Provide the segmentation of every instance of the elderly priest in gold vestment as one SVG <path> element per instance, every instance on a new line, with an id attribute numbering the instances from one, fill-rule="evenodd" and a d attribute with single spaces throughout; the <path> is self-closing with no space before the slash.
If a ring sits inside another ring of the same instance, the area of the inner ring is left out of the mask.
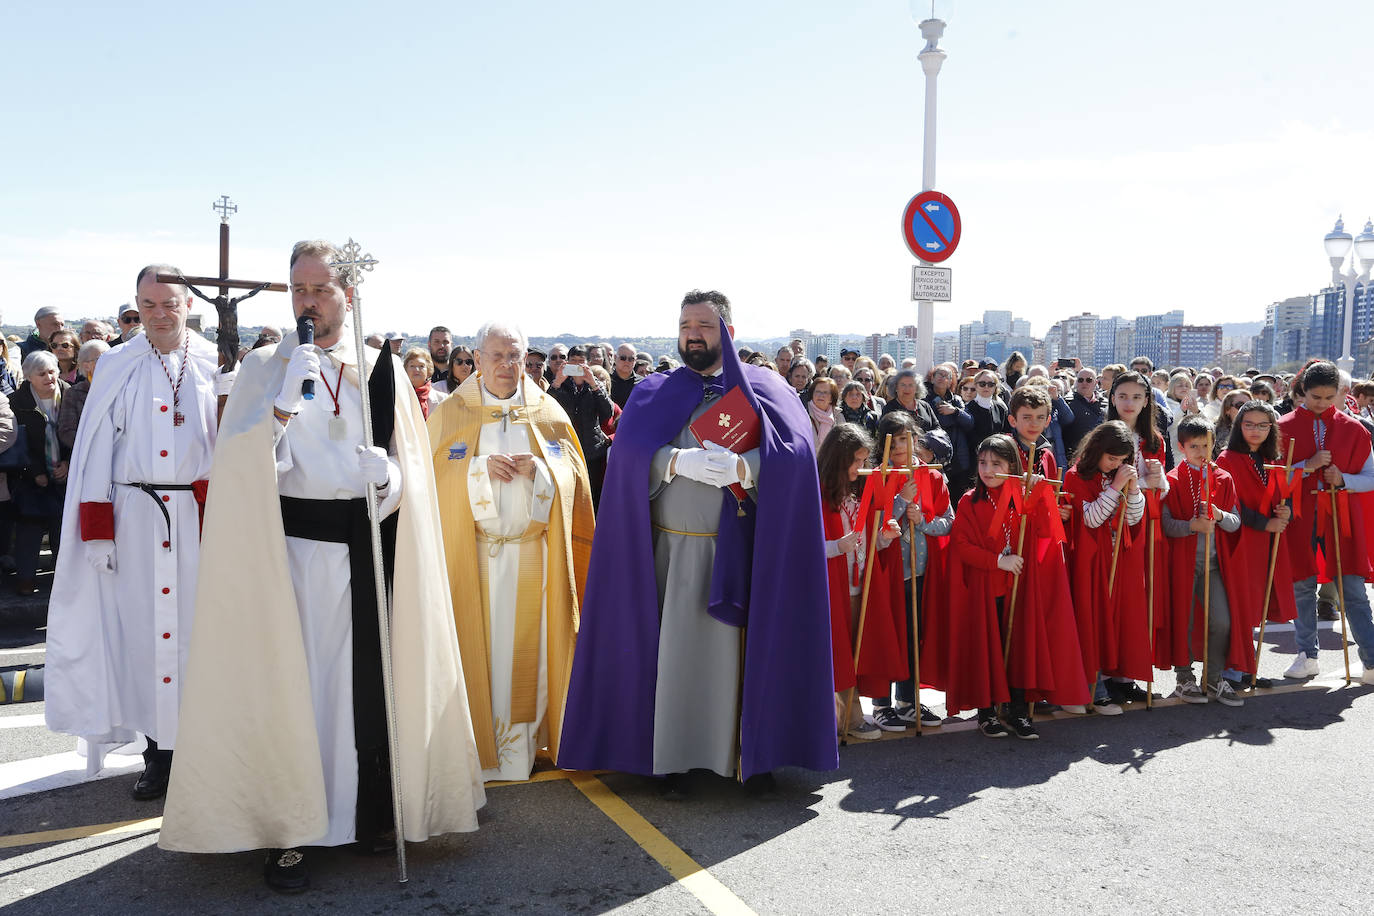
<path id="1" fill-rule="evenodd" d="M 588 473 L 576 434 L 564 410 L 525 375 L 526 340 L 520 329 L 491 322 L 478 330 L 476 354 L 477 370 L 430 415 L 428 423 L 459 645 L 484 781 L 527 779 L 541 747 L 555 760 L 594 525 Z"/>

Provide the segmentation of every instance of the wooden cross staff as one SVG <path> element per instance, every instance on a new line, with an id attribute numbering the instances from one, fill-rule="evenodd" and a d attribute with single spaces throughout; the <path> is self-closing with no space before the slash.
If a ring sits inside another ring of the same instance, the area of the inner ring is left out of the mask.
<path id="1" fill-rule="evenodd" d="M 1345 671 L 1345 683 L 1347 687 L 1352 683 L 1348 645 L 1348 626 L 1343 587 L 1343 574 L 1341 545 L 1340 541 L 1338 492 L 1346 488 L 1330 486 L 1326 488 L 1329 495 L 1331 510 L 1331 538 L 1335 546 L 1336 574 L 1335 582 L 1336 586 L 1337 604 L 1340 614 L 1342 630 L 1342 643 Z"/>
<path id="2" fill-rule="evenodd" d="M 1259 663 L 1263 646 L 1267 615 L 1270 604 L 1281 533 L 1275 532 L 1272 536 L 1270 553 L 1259 632 L 1255 653 L 1255 669 L 1252 675 L 1251 690 L 1257 689 Z M 1295 442 L 1291 437 L 1288 442 L 1286 461 L 1285 465 L 1263 465 L 1268 471 L 1284 471 L 1286 482 L 1291 483 L 1293 467 L 1293 453 Z"/>
<path id="3" fill-rule="evenodd" d="M 1209 528 L 1205 534 L 1203 600 L 1203 640 L 1202 663 L 1202 685 L 1204 696 L 1207 688 L 1208 658 L 1210 639 L 1210 592 L 1211 558 L 1213 539 L 1213 529 Z M 1212 521 L 1211 500 L 1212 477 L 1214 473 L 1212 464 L 1208 462 L 1203 465 L 1203 480 L 1207 518 Z M 1189 634 L 1189 646 L 1191 646 L 1191 634 Z"/>
<path id="4" fill-rule="evenodd" d="M 159 273 L 155 279 L 161 283 L 185 285 L 198 297 L 214 305 L 218 316 L 217 342 L 222 372 L 230 372 L 236 367 L 238 360 L 239 336 L 237 312 L 238 303 L 263 291 L 288 292 L 287 284 L 262 281 L 233 280 L 229 278 L 229 217 L 238 210 L 226 194 L 212 206 L 221 216 L 219 231 L 219 273 L 218 277 L 187 276 L 180 274 Z M 196 288 L 196 284 L 219 287 L 219 293 L 214 299 Z M 249 293 L 230 299 L 228 294 L 230 289 L 248 289 Z"/>

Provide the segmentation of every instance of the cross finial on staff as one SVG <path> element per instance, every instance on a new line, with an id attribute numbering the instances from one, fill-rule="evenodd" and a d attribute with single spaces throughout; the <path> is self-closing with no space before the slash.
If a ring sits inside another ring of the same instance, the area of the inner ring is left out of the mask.
<path id="1" fill-rule="evenodd" d="M 222 195 L 211 207 L 220 214 L 222 223 L 228 223 L 229 216 L 237 212 L 237 207 L 230 199 L 227 195 Z"/>
<path id="2" fill-rule="evenodd" d="M 369 254 L 362 253 L 362 247 L 350 237 L 347 243 L 340 248 L 340 257 L 331 261 L 332 266 L 340 270 L 345 281 L 344 287 L 355 287 L 362 282 L 363 278 L 360 272 L 373 270 L 378 261 Z"/>

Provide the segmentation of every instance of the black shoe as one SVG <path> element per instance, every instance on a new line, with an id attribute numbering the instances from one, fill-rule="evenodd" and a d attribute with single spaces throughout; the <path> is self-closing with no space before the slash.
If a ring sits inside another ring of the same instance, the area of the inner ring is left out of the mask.
<path id="1" fill-rule="evenodd" d="M 990 738 L 1002 738 L 1007 737 L 1010 733 L 1006 727 L 991 713 L 985 714 L 980 712 L 978 716 L 978 726 L 983 735 Z"/>
<path id="2" fill-rule="evenodd" d="M 1319 620 L 1326 621 L 1335 621 L 1339 620 L 1339 614 L 1335 603 L 1328 600 L 1323 599 L 1318 601 L 1317 606 L 1317 616 Z"/>
<path id="3" fill-rule="evenodd" d="M 280 893 L 291 894 L 303 892 L 310 887 L 310 879 L 303 852 L 298 849 L 268 849 L 264 866 L 264 878 L 268 887 Z"/>
<path id="4" fill-rule="evenodd" d="M 659 791 L 662 798 L 666 800 L 681 801 L 690 797 L 691 793 L 687 783 L 688 773 L 675 773 L 666 775 L 662 778 Z"/>
<path id="5" fill-rule="evenodd" d="M 354 843 L 354 851 L 361 855 L 373 856 L 387 854 L 396 852 L 396 837 L 393 830 L 367 838 L 361 838 Z"/>
<path id="6" fill-rule="evenodd" d="M 161 754 L 155 754 L 150 758 L 146 760 L 145 770 L 133 787 L 132 796 L 136 801 L 149 801 L 163 798 L 166 792 L 170 773 L 170 761 L 163 760 Z"/>
<path id="7" fill-rule="evenodd" d="M 1250 674 L 1244 674 L 1240 682 L 1240 686 L 1236 689 L 1245 688 L 1272 689 L 1274 686 L 1274 681 L 1269 678 L 1256 678 Z M 1233 687 L 1237 686 L 1233 683 Z"/>
<path id="8" fill-rule="evenodd" d="M 942 717 L 932 711 L 928 706 L 922 705 L 920 708 L 920 714 L 921 724 L 923 729 L 931 729 L 941 727 L 943 723 Z"/>
<path id="9" fill-rule="evenodd" d="M 744 787 L 748 795 L 755 798 L 768 798 L 777 796 L 777 781 L 771 772 L 755 773 L 744 782 Z"/>
<path id="10" fill-rule="evenodd" d="M 1124 682 L 1108 681 L 1108 694 L 1118 703 L 1145 703 L 1149 697 L 1147 693 L 1136 681 Z"/>
<path id="11" fill-rule="evenodd" d="M 1012 733 L 1020 739 L 1027 740 L 1035 740 L 1039 738 L 1038 732 L 1033 725 L 1028 717 L 1018 716 L 1008 720 L 1007 725 Z"/>

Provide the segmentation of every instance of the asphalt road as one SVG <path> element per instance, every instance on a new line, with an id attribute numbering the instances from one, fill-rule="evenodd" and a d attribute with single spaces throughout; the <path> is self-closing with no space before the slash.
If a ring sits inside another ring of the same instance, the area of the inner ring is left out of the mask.
<path id="1" fill-rule="evenodd" d="M 312 853 L 313 890 L 284 898 L 263 887 L 260 853 L 196 857 L 157 850 L 155 829 L 34 843 L 14 835 L 157 817 L 161 803 L 136 803 L 128 795 L 136 773 L 0 800 L 0 905 L 15 913 L 392 913 L 709 913 L 713 912 L 806 913 L 1368 912 L 1370 842 L 1363 817 L 1370 803 L 1368 763 L 1374 753 L 1374 687 L 1341 688 L 1339 638 L 1325 630 L 1322 679 L 1250 698 L 1242 709 L 1167 704 L 1117 717 L 1057 718 L 1041 725 L 1041 741 L 988 740 L 966 726 L 949 725 L 934 735 L 849 744 L 835 773 L 782 770 L 777 798 L 753 800 L 731 782 L 700 773 L 689 801 L 664 801 L 648 779 L 608 773 L 599 780 L 723 886 L 705 902 L 693 894 L 704 874 L 679 882 L 567 778 L 490 789 L 479 832 L 409 846 L 410 882 L 396 885 L 393 862 L 331 849 Z M 19 760 L 71 751 L 73 741 L 33 726 L 3 729 L 4 717 L 41 714 L 40 702 L 0 707 L 0 773 Z M 1292 633 L 1285 628 L 1267 640 L 1263 673 L 1277 676 L 1292 659 Z M 0 629 L 0 647 L 30 646 L 42 636 Z"/>

